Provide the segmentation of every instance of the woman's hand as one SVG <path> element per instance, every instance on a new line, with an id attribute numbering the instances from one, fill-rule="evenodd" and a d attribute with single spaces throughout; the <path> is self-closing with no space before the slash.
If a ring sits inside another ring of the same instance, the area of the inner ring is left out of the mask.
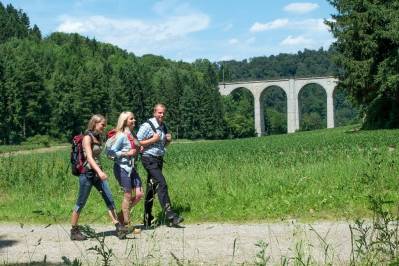
<path id="1" fill-rule="evenodd" d="M 106 174 L 104 174 L 106 173 L 100 170 L 98 173 L 98 177 L 99 176 L 101 180 L 106 180 L 108 178 Z"/>
<path id="2" fill-rule="evenodd" d="M 131 149 L 125 153 L 127 157 L 128 155 L 130 157 L 131 156 L 135 156 L 137 154 L 137 150 L 135 149 Z"/>

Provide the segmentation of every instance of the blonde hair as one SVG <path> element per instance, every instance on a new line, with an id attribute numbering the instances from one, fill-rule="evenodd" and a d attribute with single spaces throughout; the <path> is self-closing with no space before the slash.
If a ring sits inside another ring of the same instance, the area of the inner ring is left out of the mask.
<path id="1" fill-rule="evenodd" d="M 92 116 L 89 121 L 87 126 L 87 130 L 94 131 L 95 129 L 96 124 L 103 121 L 106 122 L 106 118 L 102 115 L 100 114 L 96 114 Z"/>
<path id="2" fill-rule="evenodd" d="M 132 116 L 134 119 L 134 114 L 132 112 L 128 111 L 123 111 L 119 116 L 116 128 L 116 131 L 120 132 L 124 132 L 124 131 L 127 126 L 127 120 L 129 116 Z"/>
<path id="3" fill-rule="evenodd" d="M 158 103 L 154 106 L 153 111 L 155 113 L 157 108 L 159 108 L 159 107 L 164 109 L 166 112 L 166 106 L 165 105 L 161 103 Z"/>

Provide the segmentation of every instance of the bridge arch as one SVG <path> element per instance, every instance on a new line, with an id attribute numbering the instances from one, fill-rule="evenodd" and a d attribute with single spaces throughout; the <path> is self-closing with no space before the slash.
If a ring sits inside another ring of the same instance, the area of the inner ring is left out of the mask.
<path id="1" fill-rule="evenodd" d="M 261 112 L 263 111 L 265 118 L 264 117 L 265 129 L 265 134 L 276 134 L 287 133 L 287 123 L 286 119 L 287 113 L 287 91 L 283 88 L 279 86 L 271 85 L 272 86 L 265 87 L 261 94 Z M 269 100 L 273 99 L 274 101 Z"/>
<path id="2" fill-rule="evenodd" d="M 299 118 L 299 122 L 300 130 L 311 130 L 325 128 L 327 127 L 327 92 L 319 83 L 315 83 L 309 82 L 302 87 L 299 91 L 298 96 Z"/>
<path id="3" fill-rule="evenodd" d="M 262 100 L 262 94 L 267 87 L 276 86 L 282 88 L 285 92 L 287 96 L 287 132 L 292 133 L 299 129 L 299 117 L 298 96 L 301 89 L 308 84 L 313 83 L 319 84 L 326 92 L 327 96 L 327 128 L 334 128 L 333 93 L 338 81 L 335 77 L 316 77 L 312 78 L 284 79 L 279 80 L 275 80 L 253 81 L 245 82 L 227 83 L 219 84 L 219 92 L 223 95 L 229 95 L 235 88 L 242 87 L 247 88 L 254 95 L 254 105 L 255 129 L 259 137 L 265 133 L 264 122 L 264 112 L 261 100 Z"/>

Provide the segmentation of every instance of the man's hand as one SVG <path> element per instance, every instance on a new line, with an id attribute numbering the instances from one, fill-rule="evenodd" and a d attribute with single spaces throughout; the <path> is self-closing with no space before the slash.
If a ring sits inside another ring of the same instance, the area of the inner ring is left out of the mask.
<path id="1" fill-rule="evenodd" d="M 167 132 L 166 137 L 167 142 L 171 142 L 172 140 L 172 136 L 169 132 L 168 134 Z"/>
<path id="2" fill-rule="evenodd" d="M 158 133 L 154 133 L 151 139 L 152 141 L 152 143 L 154 143 L 160 140 L 160 135 Z"/>

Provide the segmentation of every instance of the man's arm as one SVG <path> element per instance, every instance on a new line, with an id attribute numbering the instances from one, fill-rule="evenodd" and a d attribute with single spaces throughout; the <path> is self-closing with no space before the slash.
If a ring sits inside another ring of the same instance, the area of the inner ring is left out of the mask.
<path id="1" fill-rule="evenodd" d="M 160 140 L 160 135 L 157 133 L 155 133 L 148 139 L 140 141 L 140 145 L 145 147 L 155 143 Z"/>
<path id="2" fill-rule="evenodd" d="M 145 147 L 157 142 L 160 138 L 160 135 L 157 133 L 153 132 L 153 131 L 148 123 L 144 123 L 139 129 L 138 133 L 137 134 L 138 141 L 139 141 L 141 146 Z"/>

